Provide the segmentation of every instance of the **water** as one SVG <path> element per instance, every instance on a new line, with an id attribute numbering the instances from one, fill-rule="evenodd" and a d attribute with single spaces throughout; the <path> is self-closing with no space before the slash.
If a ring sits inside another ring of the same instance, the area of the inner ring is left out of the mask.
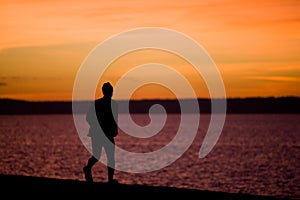
<path id="1" fill-rule="evenodd" d="M 238 114 L 228 114 L 226 119 L 223 131 L 216 145 L 210 153 L 202 160 L 197 157 L 210 120 L 210 115 L 201 115 L 200 126 L 196 137 L 186 152 L 177 160 L 166 167 L 152 172 L 142 173 L 130 173 L 117 170 L 115 176 L 120 183 L 133 184 L 144 184 L 158 186 L 165 186 L 237 193 L 245 193 L 259 195 L 267 195 L 279 197 L 285 197 L 300 198 L 300 115 L 280 114 L 252 114 L 248 115 Z M 0 174 L 6 174 L 25 175 L 65 179 L 84 180 L 82 169 L 90 155 L 89 151 L 82 143 L 83 136 L 79 136 L 75 127 L 72 115 L 0 115 L 0 145 L 1 149 L 0 158 L 1 167 Z M 121 131 L 116 139 L 116 144 L 121 148 L 133 152 L 149 152 L 160 149 L 175 137 L 180 121 L 180 116 L 175 114 L 168 116 L 166 123 L 160 133 L 150 138 L 136 138 L 128 135 Z M 94 181 L 106 181 L 106 168 L 100 161 L 93 169 Z M 132 117 L 138 125 L 146 125 L 150 122 L 148 115 L 139 114 Z M 117 165 L 119 165 L 122 158 L 117 156 Z M 137 167 L 143 167 L 142 163 Z M 120 118 L 125 117 L 121 114 Z"/>

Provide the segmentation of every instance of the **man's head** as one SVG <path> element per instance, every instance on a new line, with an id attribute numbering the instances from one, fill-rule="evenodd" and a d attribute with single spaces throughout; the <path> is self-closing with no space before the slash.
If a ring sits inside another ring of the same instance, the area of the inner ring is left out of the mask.
<path id="1" fill-rule="evenodd" d="M 113 92 L 113 88 L 111 84 L 108 82 L 107 82 L 103 84 L 102 87 L 102 92 L 105 97 L 112 97 Z"/>

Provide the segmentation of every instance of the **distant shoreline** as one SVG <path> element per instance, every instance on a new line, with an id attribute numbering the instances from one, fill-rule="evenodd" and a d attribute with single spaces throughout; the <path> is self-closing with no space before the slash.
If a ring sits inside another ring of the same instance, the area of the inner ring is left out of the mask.
<path id="1" fill-rule="evenodd" d="M 297 114 L 300 113 L 300 97 L 250 97 L 246 98 L 226 98 L 227 107 L 226 112 L 229 113 L 253 114 L 258 113 L 293 113 Z M 72 106 L 76 106 L 78 113 L 86 113 L 87 109 L 91 103 L 91 101 L 78 101 L 74 102 L 70 101 L 30 101 L 11 99 L 0 99 L 0 114 L 69 114 L 73 113 Z M 130 100 L 129 109 L 130 113 L 148 113 L 151 106 L 155 104 L 159 104 L 163 106 L 167 113 L 181 113 L 179 102 L 178 100 L 166 99 L 151 99 L 147 100 Z M 211 113 L 211 103 L 211 99 L 199 98 L 198 101 L 200 113 Z M 119 112 L 122 113 L 126 112 L 125 105 L 126 105 L 124 100 L 117 100 L 119 104 Z M 190 99 L 182 99 L 183 102 L 189 103 Z M 212 99 L 212 100 L 219 101 L 223 99 Z M 192 110 L 187 113 L 196 113 Z"/>

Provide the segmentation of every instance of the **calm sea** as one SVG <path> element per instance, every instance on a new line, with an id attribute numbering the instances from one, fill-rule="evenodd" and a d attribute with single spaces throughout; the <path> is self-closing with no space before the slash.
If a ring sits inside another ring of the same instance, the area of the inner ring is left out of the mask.
<path id="1" fill-rule="evenodd" d="M 120 183 L 133 184 L 144 184 L 158 186 L 165 186 L 237 193 L 243 193 L 284 197 L 300 198 L 300 115 L 292 114 L 227 114 L 224 127 L 221 136 L 212 150 L 206 157 L 199 159 L 198 154 L 210 121 L 210 115 L 201 115 L 200 124 L 197 134 L 192 143 L 180 158 L 166 167 L 151 172 L 139 173 L 116 171 L 115 177 Z M 1 167 L 0 174 L 6 174 L 25 175 L 66 179 L 84 180 L 82 169 L 90 155 L 89 150 L 82 143 L 88 144 L 90 139 L 78 133 L 73 120 L 73 115 L 0 115 L 0 145 L 1 149 L 0 158 Z M 131 152 L 147 153 L 158 150 L 168 144 L 176 135 L 180 121 L 180 115 L 168 115 L 165 125 L 158 134 L 149 138 L 137 138 L 120 131 L 115 143 L 121 148 Z M 95 181 L 103 182 L 107 180 L 105 166 L 99 161 L 92 170 Z M 133 119 L 138 125 L 145 126 L 151 121 L 148 115 L 139 114 L 133 115 Z M 117 157 L 116 164 L 120 165 L 121 158 Z M 139 163 L 137 167 L 143 167 L 143 163 Z M 120 118 L 127 117 L 121 114 Z M 164 158 L 158 158 L 157 162 Z"/>

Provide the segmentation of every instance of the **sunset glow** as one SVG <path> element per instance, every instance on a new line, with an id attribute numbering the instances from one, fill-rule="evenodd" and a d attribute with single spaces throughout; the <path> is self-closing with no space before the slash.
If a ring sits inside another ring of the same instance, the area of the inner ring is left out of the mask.
<path id="1" fill-rule="evenodd" d="M 112 36 L 126 30 L 143 27 L 159 27 L 172 29 L 187 35 L 197 41 L 211 56 L 219 70 L 224 82 L 227 97 L 288 96 L 300 96 L 300 5 L 299 1 L 286 0 L 240 1 L 235 0 L 223 1 L 138 1 L 71 1 L 67 0 L 57 1 L 1 1 L 0 12 L 0 27 L 1 31 L 0 44 L 0 98 L 12 98 L 28 100 L 71 100 L 73 85 L 77 73 L 82 63 L 95 46 Z M 202 79 L 191 66 L 182 59 L 166 52 L 151 50 L 130 53 L 114 61 L 100 81 L 111 81 L 114 85 L 122 75 L 135 66 L 151 62 L 163 63 L 174 68 L 189 80 L 197 96 L 201 98 L 206 98 L 210 96 Z M 173 94 L 165 88 L 152 85 L 140 88 L 131 98 L 135 99 L 152 98 L 174 98 Z M 142 78 L 146 74 L 142 74 L 136 78 Z M 149 76 L 156 76 L 153 71 Z M 122 95 L 115 97 L 122 99 Z"/>

